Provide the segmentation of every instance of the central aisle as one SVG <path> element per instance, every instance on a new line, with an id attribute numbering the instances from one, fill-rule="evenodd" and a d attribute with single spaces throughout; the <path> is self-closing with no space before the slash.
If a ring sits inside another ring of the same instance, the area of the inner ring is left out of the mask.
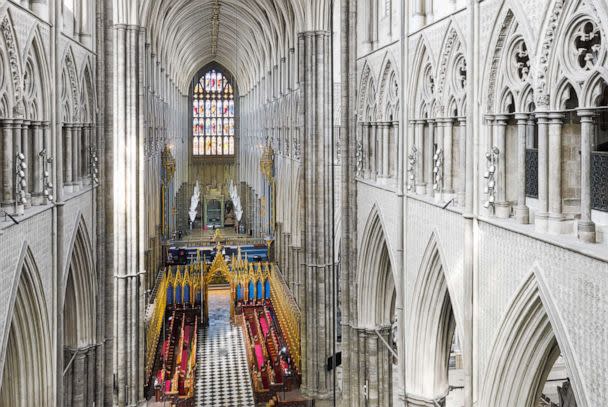
<path id="1" fill-rule="evenodd" d="M 241 329 L 230 324 L 230 294 L 228 290 L 209 290 L 209 327 L 199 330 L 199 343 L 197 349 L 197 379 L 195 396 L 196 406 L 207 407 L 255 407 L 244 344 Z"/>

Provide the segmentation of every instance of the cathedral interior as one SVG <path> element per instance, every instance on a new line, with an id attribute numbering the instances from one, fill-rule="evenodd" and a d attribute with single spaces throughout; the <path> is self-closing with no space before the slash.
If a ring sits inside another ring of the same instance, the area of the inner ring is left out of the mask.
<path id="1" fill-rule="evenodd" d="M 0 0 L 0 407 L 97 407 L 102 406 L 317 407 L 608 407 L 608 2 L 599 0 Z"/>

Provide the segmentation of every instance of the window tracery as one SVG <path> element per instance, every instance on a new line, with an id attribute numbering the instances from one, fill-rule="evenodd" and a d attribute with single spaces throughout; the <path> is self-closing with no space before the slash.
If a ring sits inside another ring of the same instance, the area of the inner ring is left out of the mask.
<path id="1" fill-rule="evenodd" d="M 200 78 L 193 88 L 192 104 L 193 114 L 192 149 L 194 156 L 233 156 L 235 152 L 235 99 L 233 86 L 223 73 L 215 69 L 211 69 Z"/>

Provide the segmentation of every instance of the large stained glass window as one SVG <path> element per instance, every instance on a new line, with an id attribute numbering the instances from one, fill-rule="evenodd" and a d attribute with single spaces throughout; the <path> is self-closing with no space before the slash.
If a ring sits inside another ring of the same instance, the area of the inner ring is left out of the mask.
<path id="1" fill-rule="evenodd" d="M 235 100 L 233 86 L 221 72 L 213 69 L 202 76 L 193 89 L 193 155 L 214 157 L 221 156 L 231 156 L 235 154 Z"/>

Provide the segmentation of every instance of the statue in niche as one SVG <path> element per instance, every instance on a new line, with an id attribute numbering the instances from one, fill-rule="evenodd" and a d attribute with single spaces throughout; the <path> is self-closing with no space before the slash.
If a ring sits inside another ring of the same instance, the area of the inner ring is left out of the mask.
<path id="1" fill-rule="evenodd" d="M 231 226 L 235 226 L 236 222 L 236 216 L 233 203 L 230 199 L 225 202 L 225 209 L 224 224 L 226 227 Z"/>

